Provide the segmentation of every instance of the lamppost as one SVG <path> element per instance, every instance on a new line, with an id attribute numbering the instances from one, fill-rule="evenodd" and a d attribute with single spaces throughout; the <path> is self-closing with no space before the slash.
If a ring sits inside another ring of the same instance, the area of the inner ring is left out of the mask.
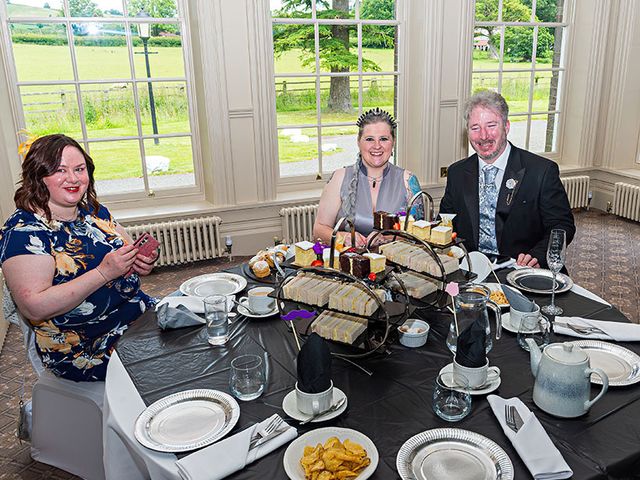
<path id="1" fill-rule="evenodd" d="M 147 22 L 138 23 L 138 32 L 143 44 L 144 51 L 143 52 L 145 58 L 146 72 L 149 81 L 147 82 L 152 126 L 153 134 L 157 137 L 154 137 L 154 144 L 157 145 L 159 144 L 157 123 L 152 83 L 150 80 L 151 76 L 149 58 L 150 53 L 148 50 L 148 41 L 150 37 L 150 31 L 151 25 Z M 140 11 L 137 15 L 138 18 L 148 18 L 149 16 L 146 12 Z"/>

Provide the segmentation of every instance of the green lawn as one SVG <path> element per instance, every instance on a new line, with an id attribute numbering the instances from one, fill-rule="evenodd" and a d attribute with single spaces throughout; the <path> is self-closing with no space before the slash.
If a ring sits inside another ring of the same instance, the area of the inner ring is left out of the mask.
<path id="1" fill-rule="evenodd" d="M 82 86 L 85 111 L 89 138 L 99 138 L 138 135 L 133 113 L 133 97 L 130 84 L 120 81 L 130 76 L 127 47 L 82 47 L 75 48 L 81 80 L 114 79 L 111 84 Z M 39 135 L 61 131 L 76 138 L 81 136 L 73 86 L 35 86 L 22 88 L 22 93 L 48 93 L 22 97 L 29 130 Z M 68 80 L 73 78 L 70 55 L 67 46 L 45 46 L 16 43 L 13 47 L 19 81 Z M 317 122 L 313 79 L 277 78 L 277 108 L 278 125 L 312 124 Z M 141 177 L 141 163 L 138 141 L 123 141 L 91 143 L 91 152 L 98 166 L 96 173 L 98 179 Z M 164 84 L 156 82 L 154 86 L 159 133 L 190 132 L 184 83 Z M 171 173 L 188 173 L 193 171 L 190 138 L 164 139 L 156 147 L 151 140 L 145 143 L 147 155 L 162 155 L 171 158 Z M 150 58 L 152 78 L 185 77 L 181 48 L 153 47 Z M 513 113 L 527 111 L 530 72 L 503 74 L 503 91 Z M 393 76 L 377 76 L 372 87 L 370 78 L 365 79 L 363 106 L 368 109 L 377 106 L 393 111 Z M 292 143 L 288 136 L 279 135 L 280 161 L 284 163 L 309 159 L 317 157 L 317 133 L 315 129 L 306 129 L 303 133 L 310 137 L 310 143 Z M 322 137 L 341 135 L 355 136 L 357 129 L 353 126 L 358 112 L 340 114 L 325 111 L 328 94 L 329 78 L 323 82 L 321 124 L 348 122 L 349 126 L 323 128 Z M 537 72 L 533 110 L 547 110 L 551 72 Z M 275 72 L 282 74 L 305 71 L 312 73 L 314 68 L 301 69 L 299 52 L 289 51 L 275 60 Z M 377 62 L 382 71 L 393 71 L 393 50 L 364 48 L 364 57 Z M 146 86 L 142 83 L 139 87 L 143 132 L 148 135 L 152 132 Z M 475 73 L 473 81 L 474 89 L 496 87 L 497 74 Z M 476 55 L 473 64 L 474 70 L 497 69 L 497 61 Z M 135 54 L 134 59 L 136 78 L 145 77 L 144 56 Z M 358 81 L 352 81 L 352 100 L 357 105 Z M 530 68 L 529 63 L 510 63 L 505 68 Z M 287 81 L 287 91 L 283 93 L 282 81 Z M 50 101 L 49 105 L 25 105 Z M 323 155 L 331 155 L 340 152 L 339 148 Z M 297 83 L 311 80 L 309 85 Z M 163 90 L 161 86 L 172 87 Z"/>

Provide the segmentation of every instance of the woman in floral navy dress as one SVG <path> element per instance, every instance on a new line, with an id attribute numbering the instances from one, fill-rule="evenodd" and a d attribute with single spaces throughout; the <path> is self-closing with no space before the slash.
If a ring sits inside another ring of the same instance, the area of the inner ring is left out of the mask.
<path id="1" fill-rule="evenodd" d="M 94 185 L 94 162 L 74 139 L 58 134 L 39 138 L 31 146 L 23 162 L 21 184 L 14 197 L 17 208 L 0 231 L 0 264 L 13 299 L 23 317 L 30 323 L 36 334 L 36 347 L 45 367 L 58 376 L 77 381 L 104 381 L 108 361 L 115 344 L 130 323 L 155 304 L 155 300 L 140 290 L 140 275 L 149 275 L 157 258 L 157 253 L 148 258 L 138 253 L 126 231 L 97 200 Z"/>

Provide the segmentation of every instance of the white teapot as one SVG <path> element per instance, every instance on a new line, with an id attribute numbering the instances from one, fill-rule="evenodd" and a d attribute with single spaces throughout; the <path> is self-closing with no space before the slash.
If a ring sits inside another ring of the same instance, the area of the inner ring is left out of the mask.
<path id="1" fill-rule="evenodd" d="M 545 412 L 559 417 L 570 418 L 581 416 L 606 393 L 608 386 L 608 376 L 600 369 L 590 369 L 588 355 L 580 348 L 569 342 L 548 345 L 542 352 L 533 339 L 526 339 L 530 349 L 530 357 L 531 369 L 535 379 L 533 394 L 534 403 Z M 593 400 L 589 400 L 590 390 L 590 374 L 597 374 L 601 379 L 603 384 L 600 392 Z"/>

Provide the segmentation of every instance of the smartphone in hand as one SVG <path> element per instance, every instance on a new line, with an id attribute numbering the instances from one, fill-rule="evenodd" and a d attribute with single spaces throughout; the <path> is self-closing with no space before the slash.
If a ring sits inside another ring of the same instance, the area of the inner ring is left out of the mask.
<path id="1" fill-rule="evenodd" d="M 161 245 L 152 235 L 146 232 L 134 241 L 134 247 L 139 248 L 138 254 L 148 257 L 152 255 L 155 250 Z M 125 276 L 126 277 L 130 276 L 134 271 L 132 267 Z"/>

